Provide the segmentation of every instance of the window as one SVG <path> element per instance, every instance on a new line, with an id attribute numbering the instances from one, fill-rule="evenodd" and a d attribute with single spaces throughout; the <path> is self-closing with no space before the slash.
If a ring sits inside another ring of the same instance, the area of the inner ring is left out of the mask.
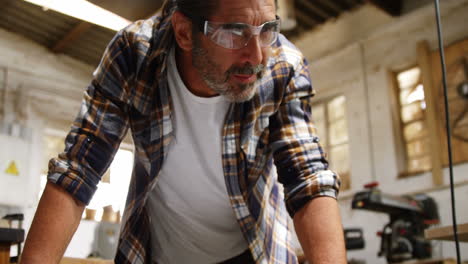
<path id="1" fill-rule="evenodd" d="M 327 154 L 327 158 L 330 164 L 330 168 L 339 174 L 342 182 L 341 190 L 346 190 L 350 189 L 350 167 L 349 144 L 349 140 L 347 127 L 346 110 L 346 101 L 345 96 L 338 96 L 333 98 L 314 104 L 312 108 L 314 121 L 321 144 Z"/>
<path id="2" fill-rule="evenodd" d="M 399 171 L 399 177 L 405 177 L 429 171 L 433 172 L 433 183 L 438 185 L 443 183 L 441 168 L 448 166 L 447 139 L 444 94 L 442 82 L 442 73 L 438 51 L 430 51 L 428 43 L 423 41 L 418 44 L 418 66 L 398 72 L 394 74 L 394 94 L 391 98 L 394 112 L 395 134 L 399 143 L 397 148 Z M 468 79 L 468 39 L 447 46 L 445 51 L 446 55 L 448 100 L 448 106 L 450 110 L 450 118 L 452 146 L 452 156 L 454 164 L 466 163 L 468 159 L 468 98 L 461 89 Z M 421 85 L 423 78 L 426 86 Z"/>
<path id="3" fill-rule="evenodd" d="M 103 211 L 110 209 L 107 221 L 118 221 L 121 219 L 116 219 L 118 214 L 122 215 L 124 209 L 133 166 L 133 151 L 121 148 L 117 152 L 112 163 L 98 185 L 98 189 L 86 209 L 94 210 L 95 214 L 91 219 L 98 220 L 104 219 Z M 106 176 L 109 179 L 106 181 Z"/>
<path id="4" fill-rule="evenodd" d="M 419 67 L 414 67 L 409 69 L 396 73 L 396 91 L 399 107 L 399 117 L 401 140 L 404 152 L 402 164 L 404 164 L 399 177 L 405 177 L 427 171 L 431 170 L 431 162 L 429 138 L 426 119 L 426 105 L 423 85 L 422 84 L 421 71 Z"/>

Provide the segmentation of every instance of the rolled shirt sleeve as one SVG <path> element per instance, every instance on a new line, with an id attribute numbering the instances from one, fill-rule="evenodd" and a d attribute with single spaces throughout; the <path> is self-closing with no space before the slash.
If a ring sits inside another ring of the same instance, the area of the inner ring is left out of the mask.
<path id="1" fill-rule="evenodd" d="M 88 204 L 97 188 L 98 183 L 110 164 L 120 144 L 128 129 L 127 107 L 129 83 L 132 77 L 131 56 L 131 47 L 125 32 L 123 29 L 115 36 L 106 49 L 100 64 L 94 73 L 93 79 L 85 91 L 79 112 L 65 140 L 65 150 L 55 158 L 51 159 L 49 163 L 48 181 L 56 184 L 62 187 L 75 198 L 83 203 Z"/>
<path id="2" fill-rule="evenodd" d="M 320 196 L 329 196 L 336 199 L 339 191 L 340 183 L 339 176 L 328 168 L 328 163 L 326 159 L 324 151 L 320 145 L 311 116 L 311 99 L 314 94 L 310 79 L 306 60 L 304 58 L 296 67 L 292 69 L 294 73 L 288 83 L 284 91 L 284 98 L 276 114 L 271 117 L 270 123 L 271 131 L 270 140 L 278 173 L 278 178 L 284 187 L 286 207 L 291 217 L 309 201 L 314 198 Z"/>

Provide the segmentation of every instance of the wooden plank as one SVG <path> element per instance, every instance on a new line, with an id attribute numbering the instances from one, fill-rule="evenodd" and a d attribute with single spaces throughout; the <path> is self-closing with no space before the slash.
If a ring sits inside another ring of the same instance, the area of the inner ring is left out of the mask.
<path id="1" fill-rule="evenodd" d="M 161 13 L 162 13 L 163 9 L 162 11 L 162 7 L 159 8 L 154 11 L 150 13 L 151 14 L 143 18 L 146 20 L 152 17 Z"/>
<path id="2" fill-rule="evenodd" d="M 0 264 L 9 264 L 10 262 L 10 243 L 0 243 Z"/>
<path id="3" fill-rule="evenodd" d="M 425 238 L 429 240 L 444 240 L 453 241 L 454 239 L 453 234 L 454 234 L 453 230 L 453 226 L 446 226 L 444 227 L 439 227 L 427 229 L 425 231 Z M 468 223 L 463 223 L 465 224 L 458 224 L 457 227 L 457 232 L 459 241 L 464 242 L 468 242 Z"/>
<path id="4" fill-rule="evenodd" d="M 418 63 L 421 70 L 422 77 L 422 81 L 424 88 L 426 107 L 426 120 L 429 133 L 429 137 L 431 145 L 432 178 L 434 185 L 438 186 L 443 184 L 442 169 L 442 162 L 441 153 L 444 153 L 440 141 L 441 136 L 439 128 L 441 125 L 437 116 L 437 98 L 436 89 L 434 89 L 432 76 L 431 53 L 427 41 L 422 41 L 417 44 Z"/>
<path id="5" fill-rule="evenodd" d="M 449 258 L 447 259 L 429 259 L 415 260 L 411 260 L 398 263 L 394 263 L 397 264 L 454 264 L 456 263 L 454 259 Z"/>
<path id="6" fill-rule="evenodd" d="M 72 44 L 72 42 L 76 40 L 78 38 L 90 28 L 94 25 L 90 23 L 85 21 L 82 21 L 65 35 L 61 40 L 57 41 L 55 45 L 53 46 L 51 50 L 56 53 L 62 52 L 65 48 Z"/>
<path id="7" fill-rule="evenodd" d="M 400 90 L 398 86 L 397 77 L 395 72 L 389 71 L 388 70 L 387 74 L 389 82 L 389 87 L 392 87 L 389 90 L 389 95 L 392 113 L 392 118 L 394 139 L 396 143 L 397 159 L 397 166 L 399 174 L 397 178 L 401 178 L 404 173 L 407 172 L 407 158 L 406 145 L 404 140 L 403 131 L 403 124 L 401 120 L 401 104 L 399 99 L 400 97 Z"/>
<path id="8" fill-rule="evenodd" d="M 438 99 L 437 104 L 439 116 L 440 122 L 439 132 L 441 136 L 439 140 L 442 145 L 442 167 L 448 167 L 448 148 L 446 135 L 445 118 L 445 114 L 442 79 L 442 72 L 439 51 L 437 50 L 432 52 L 432 78 Z M 456 94 L 455 88 L 457 83 L 454 83 L 454 79 L 457 69 L 456 62 L 468 54 L 468 39 L 465 39 L 451 44 L 445 48 L 445 58 L 447 70 L 447 80 L 449 96 L 450 97 L 450 94 Z M 468 142 L 458 139 L 452 135 L 451 137 L 452 143 L 452 152 L 453 164 L 457 164 L 468 161 Z M 449 98 L 450 117 L 452 121 L 455 119 L 460 111 L 454 111 L 454 109 L 456 98 Z M 452 134 L 454 130 L 453 123 L 451 122 Z M 459 64 L 458 70 L 462 69 L 461 65 Z"/>
<path id="9" fill-rule="evenodd" d="M 107 260 L 92 258 L 86 259 L 74 258 L 64 257 L 60 262 L 60 264 L 112 264 L 115 262 L 112 260 Z"/>
<path id="10" fill-rule="evenodd" d="M 131 21 L 139 20 L 150 16 L 150 14 L 155 13 L 154 9 L 155 10 L 159 9 L 165 1 L 163 0 L 108 0 L 87 0 L 90 2 L 102 8 L 120 16 Z"/>

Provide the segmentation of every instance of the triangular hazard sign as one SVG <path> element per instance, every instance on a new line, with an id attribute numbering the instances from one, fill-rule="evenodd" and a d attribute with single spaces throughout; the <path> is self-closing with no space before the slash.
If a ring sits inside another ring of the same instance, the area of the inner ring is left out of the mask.
<path id="1" fill-rule="evenodd" d="M 9 165 L 5 171 L 6 174 L 14 175 L 15 176 L 19 176 L 19 171 L 17 166 L 15 162 L 16 161 L 11 161 Z"/>

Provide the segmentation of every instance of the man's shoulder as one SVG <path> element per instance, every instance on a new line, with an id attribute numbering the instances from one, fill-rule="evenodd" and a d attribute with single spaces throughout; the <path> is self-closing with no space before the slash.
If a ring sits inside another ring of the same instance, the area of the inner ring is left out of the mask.
<path id="1" fill-rule="evenodd" d="M 142 43 L 150 43 L 154 37 L 157 33 L 157 29 L 161 21 L 160 17 L 156 15 L 147 19 L 142 20 L 138 20 L 132 23 L 116 34 L 122 34 L 126 36 L 131 42 L 135 44 Z"/>
<path id="2" fill-rule="evenodd" d="M 280 34 L 277 42 L 272 51 L 272 54 L 270 64 L 274 65 L 280 63 L 286 63 L 290 67 L 294 69 L 303 64 L 305 59 L 301 51 L 283 35 Z"/>

